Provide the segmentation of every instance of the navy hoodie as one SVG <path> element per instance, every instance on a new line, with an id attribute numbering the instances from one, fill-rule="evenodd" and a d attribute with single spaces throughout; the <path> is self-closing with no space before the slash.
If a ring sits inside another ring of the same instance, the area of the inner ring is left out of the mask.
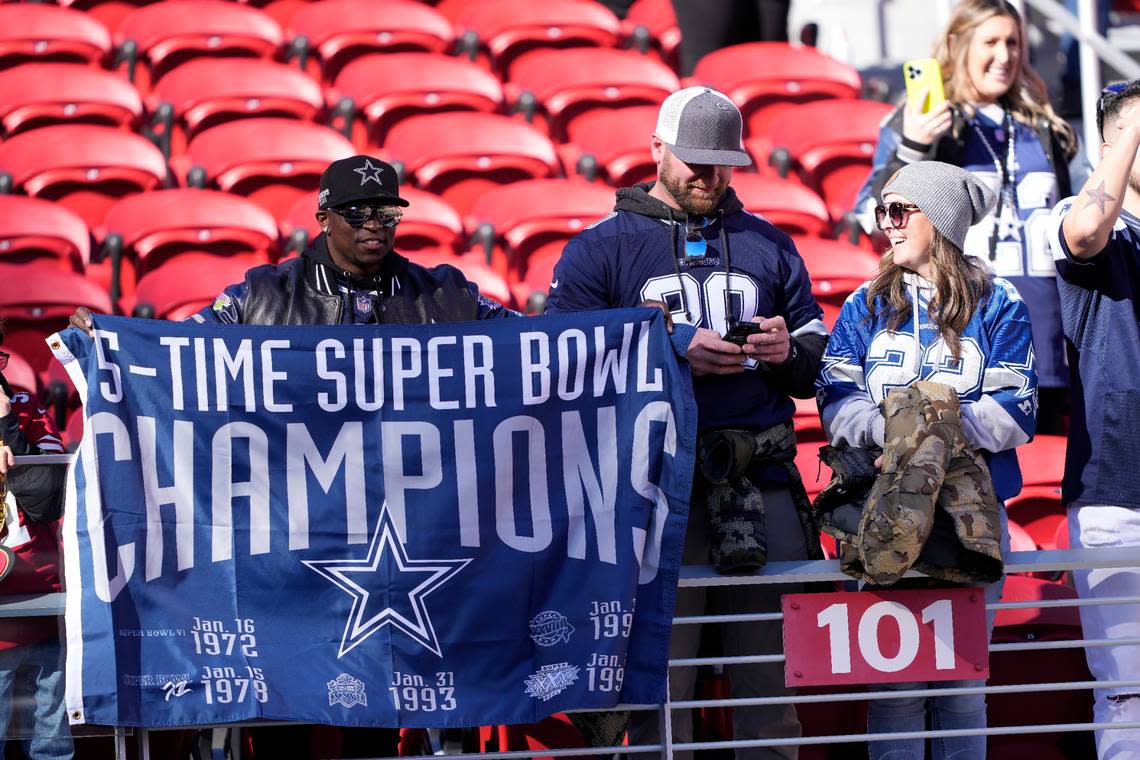
<path id="1" fill-rule="evenodd" d="M 791 419 L 795 407 L 789 396 L 811 398 L 820 358 L 828 338 L 821 311 L 812 296 L 810 279 L 791 239 L 765 220 L 745 211 L 731 188 L 708 219 L 693 219 L 647 194 L 653 183 L 618 190 L 615 211 L 567 242 L 550 286 L 547 314 L 636 306 L 649 299 L 668 304 L 682 350 L 694 332 L 685 325 L 711 329 L 723 335 L 733 322 L 782 315 L 792 336 L 792 351 L 787 361 L 778 365 L 762 363 L 741 374 L 695 376 L 694 385 L 702 429 L 721 427 L 762 429 Z M 705 252 L 703 256 L 686 256 L 686 249 Z"/>

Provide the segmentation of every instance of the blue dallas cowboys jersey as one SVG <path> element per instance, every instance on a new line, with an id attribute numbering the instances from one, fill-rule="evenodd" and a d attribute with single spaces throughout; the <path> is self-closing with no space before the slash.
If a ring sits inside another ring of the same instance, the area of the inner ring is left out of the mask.
<path id="1" fill-rule="evenodd" d="M 1059 276 L 1058 281 L 1066 337 L 1070 341 L 1073 372 L 1073 405 L 1061 497 L 1068 505 L 1108 504 L 1140 509 L 1140 486 L 1135 475 L 1140 455 L 1140 306 L 1140 219 L 1122 210 L 1104 250 L 1090 259 L 1079 260 L 1072 257 L 1061 230 L 1061 223 L 1076 197 L 1061 200 L 1054 212 L 1051 235 Z"/>
<path id="2" fill-rule="evenodd" d="M 1056 282 L 1056 272 L 1048 239 L 1049 217 L 1057 199 L 1057 181 L 1044 147 L 1032 126 L 1014 121 L 1015 133 L 1013 187 L 1017 208 L 1011 208 L 1007 198 L 1002 205 L 1002 219 L 998 224 L 999 235 L 994 258 L 990 265 L 994 274 L 1010 281 L 1017 289 L 1029 310 L 1040 381 L 1042 387 L 1067 387 L 1069 383 Z M 966 142 L 960 165 L 997 192 L 1001 191 L 1001 181 L 994 162 L 994 154 L 1003 159 L 1007 141 L 1002 109 L 995 106 L 979 112 L 965 127 Z M 964 245 L 965 253 L 990 262 L 989 245 L 997 208 L 988 218 L 970 229 Z"/>
<path id="3" fill-rule="evenodd" d="M 1001 278 L 994 278 L 990 296 L 974 315 L 961 336 L 960 358 L 954 361 L 949 347 L 932 325 L 927 309 L 932 288 L 917 275 L 906 275 L 912 303 L 917 292 L 919 307 L 919 328 L 916 336 L 914 315 L 894 332 L 887 329 L 887 318 L 881 306 L 872 319 L 866 299 L 867 283 L 848 298 L 832 331 L 817 384 L 817 398 L 825 431 L 834 446 L 882 447 L 884 420 L 878 405 L 892 388 L 908 386 L 921 379 L 944 384 L 956 390 L 962 407 L 963 431 L 973 447 L 986 453 L 998 498 L 1005 500 L 1021 491 L 1021 474 L 1013 448 L 1029 441 L 1035 431 L 1037 376 L 1028 310 L 1013 284 Z"/>
<path id="4" fill-rule="evenodd" d="M 674 345 L 679 336 L 691 337 L 691 325 L 724 334 L 733 323 L 759 317 L 783 316 L 792 339 L 803 336 L 827 336 L 821 311 L 812 294 L 810 278 L 792 240 L 768 222 L 745 211 L 730 187 L 721 205 L 725 217 L 697 230 L 700 256 L 687 256 L 685 224 L 673 218 L 664 204 L 647 195 L 647 185 L 618 191 L 617 211 L 595 223 L 567 243 L 551 283 L 547 313 L 563 313 L 594 309 L 632 307 L 651 299 L 667 304 L 674 322 Z M 753 363 L 747 372 L 731 375 L 703 375 L 692 378 L 702 429 L 733 427 L 766 428 L 791 419 L 795 404 L 765 376 L 766 368 Z M 810 389 L 811 367 L 805 386 Z M 729 261 L 723 258 L 728 245 Z"/>

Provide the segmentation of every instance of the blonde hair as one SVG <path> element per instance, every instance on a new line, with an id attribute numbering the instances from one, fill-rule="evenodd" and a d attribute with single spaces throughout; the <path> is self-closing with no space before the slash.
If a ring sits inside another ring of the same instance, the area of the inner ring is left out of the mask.
<path id="1" fill-rule="evenodd" d="M 968 257 L 935 228 L 931 248 L 931 280 L 934 292 L 927 307 L 931 321 L 939 335 L 945 340 L 955 361 L 960 358 L 960 337 L 974 314 L 989 295 L 992 285 L 988 270 L 973 257 Z M 881 302 L 888 317 L 887 328 L 896 332 L 911 315 L 912 307 L 904 279 L 907 270 L 893 261 L 893 247 L 881 257 L 878 274 L 870 285 L 866 296 L 870 318 L 874 318 Z"/>
<path id="2" fill-rule="evenodd" d="M 1004 103 L 1014 118 L 1034 128 L 1044 119 L 1062 143 L 1067 158 L 1071 159 L 1076 151 L 1076 138 L 1071 126 L 1054 111 L 1049 100 L 1047 88 L 1040 76 L 1030 65 L 1026 30 L 1022 19 L 1016 8 L 1006 0 L 963 0 L 956 7 L 945 30 L 935 47 L 934 54 L 941 68 L 946 98 L 972 116 L 974 110 L 968 99 L 972 89 L 966 64 L 967 55 L 976 30 L 983 23 L 994 17 L 1009 17 L 1017 24 L 1020 50 L 1017 79 L 1003 97 Z"/>

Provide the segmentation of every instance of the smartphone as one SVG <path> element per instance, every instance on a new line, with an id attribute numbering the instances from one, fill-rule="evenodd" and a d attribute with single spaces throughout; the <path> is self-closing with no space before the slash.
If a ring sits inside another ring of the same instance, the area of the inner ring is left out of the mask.
<path id="1" fill-rule="evenodd" d="M 731 327 L 723 337 L 725 341 L 741 345 L 745 344 L 749 335 L 757 334 L 763 331 L 758 323 L 747 321 L 749 322 L 738 322 Z"/>
<path id="2" fill-rule="evenodd" d="M 941 70 L 937 60 L 932 58 L 911 60 L 903 63 L 903 71 L 909 106 L 914 109 L 917 103 L 919 113 L 928 113 L 942 104 L 945 100 Z M 922 97 L 924 88 L 927 94 Z M 918 103 L 921 97 L 923 102 Z"/>

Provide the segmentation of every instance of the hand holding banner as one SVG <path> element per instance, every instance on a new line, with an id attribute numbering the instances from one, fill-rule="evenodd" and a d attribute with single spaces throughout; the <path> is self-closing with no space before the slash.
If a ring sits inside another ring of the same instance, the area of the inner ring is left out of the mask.
<path id="1" fill-rule="evenodd" d="M 73 328 L 49 339 L 85 399 L 85 434 L 70 484 L 64 534 L 68 608 L 67 704 L 73 722 L 150 727 L 226 723 L 259 718 L 365 726 L 449 726 L 532 722 L 559 710 L 663 701 L 670 624 L 693 470 L 696 417 L 688 375 L 678 363 L 658 311 L 622 310 L 565 317 L 422 326 L 344 327 L 216 327 L 100 317 L 93 340 Z"/>

